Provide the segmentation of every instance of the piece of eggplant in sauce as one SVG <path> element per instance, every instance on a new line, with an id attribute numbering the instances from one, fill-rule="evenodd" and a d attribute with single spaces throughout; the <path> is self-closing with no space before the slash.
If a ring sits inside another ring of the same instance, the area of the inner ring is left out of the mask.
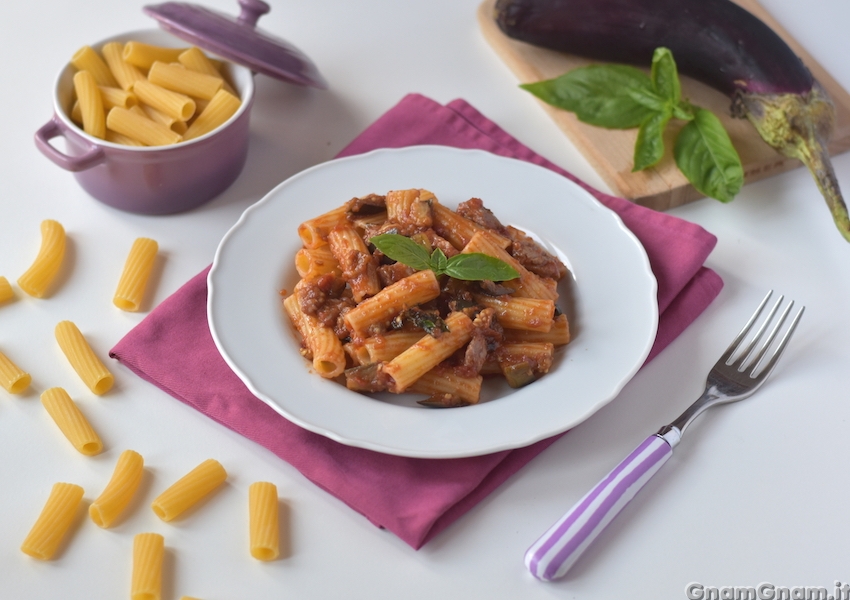
<path id="1" fill-rule="evenodd" d="M 732 115 L 747 118 L 767 143 L 783 154 L 800 160 L 808 167 L 825 199 L 840 233 L 850 242 L 850 220 L 826 147 L 835 125 L 835 106 L 794 51 L 764 22 L 730 0 L 496 0 L 495 19 L 501 30 L 509 37 L 538 46 L 597 60 L 649 66 L 656 48 L 665 47 L 671 50 L 681 73 L 703 82 L 732 97 Z"/>

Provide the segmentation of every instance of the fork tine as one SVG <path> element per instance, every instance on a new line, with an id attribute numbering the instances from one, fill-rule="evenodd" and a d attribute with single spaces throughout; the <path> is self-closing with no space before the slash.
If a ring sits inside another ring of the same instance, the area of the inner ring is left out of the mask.
<path id="1" fill-rule="evenodd" d="M 760 364 L 756 364 L 751 373 L 751 377 L 767 377 L 777 363 L 787 344 L 794 332 L 804 312 L 805 307 L 801 307 L 794 317 L 791 323 L 770 359 L 763 369 L 756 373 Z M 791 306 L 786 309 L 785 314 L 790 310 Z M 773 331 L 772 337 L 776 334 Z M 758 362 L 761 363 L 761 356 Z"/>
<path id="2" fill-rule="evenodd" d="M 775 338 L 786 319 L 791 309 L 794 305 L 794 301 L 791 301 L 786 307 L 780 316 L 767 338 L 763 343 L 760 349 L 756 352 L 755 347 L 756 343 L 775 313 L 779 305 L 776 305 L 762 326 L 759 333 L 750 345 L 750 351 L 745 360 L 742 360 L 737 371 L 741 372 L 753 365 L 751 373 L 754 374 L 762 360 L 767 350 Z"/>
<path id="3" fill-rule="evenodd" d="M 784 299 L 784 294 L 780 296 L 767 315 L 747 346 L 739 355 L 739 371 L 743 371 L 745 367 L 750 361 L 752 355 L 757 344 L 775 315 Z M 731 361 L 726 363 L 731 364 Z"/>
<path id="4" fill-rule="evenodd" d="M 770 290 L 760 304 L 749 320 L 719 359 L 718 364 L 721 362 L 730 364 L 732 357 L 758 318 L 774 291 Z"/>

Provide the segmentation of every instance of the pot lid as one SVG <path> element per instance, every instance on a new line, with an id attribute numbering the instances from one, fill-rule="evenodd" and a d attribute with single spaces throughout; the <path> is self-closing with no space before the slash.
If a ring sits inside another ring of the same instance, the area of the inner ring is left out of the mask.
<path id="1" fill-rule="evenodd" d="M 270 11 L 270 6 L 261 0 L 238 0 L 242 10 L 237 18 L 194 4 L 178 2 L 168 2 L 161 4 L 144 6 L 144 12 L 158 20 L 162 28 L 190 43 L 250 69 L 287 82 L 325 89 L 327 84 L 312 61 L 297 48 L 285 41 L 256 28 L 258 18 Z"/>

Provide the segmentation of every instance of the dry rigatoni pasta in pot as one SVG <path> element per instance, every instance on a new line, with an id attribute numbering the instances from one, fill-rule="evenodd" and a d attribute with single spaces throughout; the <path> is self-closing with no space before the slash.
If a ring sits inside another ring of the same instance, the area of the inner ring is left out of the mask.
<path id="1" fill-rule="evenodd" d="M 327 86 L 313 64 L 299 50 L 255 27 L 259 17 L 271 8 L 259 0 L 244 0 L 238 20 L 191 4 L 169 3 L 145 7 L 145 12 L 157 19 L 164 30 L 146 29 L 113 36 L 96 43 L 81 42 L 80 50 L 65 58 L 68 62 L 54 81 L 54 116 L 35 133 L 35 142 L 40 151 L 57 165 L 73 173 L 80 186 L 94 198 L 117 209 L 140 214 L 170 214 L 188 211 L 218 196 L 235 182 L 247 161 L 250 113 L 254 103 L 254 73 L 261 73 L 298 85 Z M 238 51 L 227 43 L 235 39 L 233 28 L 238 29 Z M 64 138 L 64 149 L 50 143 L 54 138 Z"/>

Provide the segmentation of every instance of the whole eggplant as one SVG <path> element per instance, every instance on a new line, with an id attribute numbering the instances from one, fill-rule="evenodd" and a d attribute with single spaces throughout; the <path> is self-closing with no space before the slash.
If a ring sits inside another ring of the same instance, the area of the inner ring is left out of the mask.
<path id="1" fill-rule="evenodd" d="M 681 73 L 701 81 L 730 96 L 733 116 L 748 118 L 766 142 L 783 154 L 801 160 L 809 169 L 826 201 L 841 234 L 850 242 L 850 219 L 826 147 L 835 125 L 834 106 L 827 94 L 793 50 L 765 23 L 730 0 L 496 0 L 495 21 L 507 36 L 537 46 L 599 60 L 640 65 L 650 65 L 655 48 L 665 47 L 671 50 Z"/>

